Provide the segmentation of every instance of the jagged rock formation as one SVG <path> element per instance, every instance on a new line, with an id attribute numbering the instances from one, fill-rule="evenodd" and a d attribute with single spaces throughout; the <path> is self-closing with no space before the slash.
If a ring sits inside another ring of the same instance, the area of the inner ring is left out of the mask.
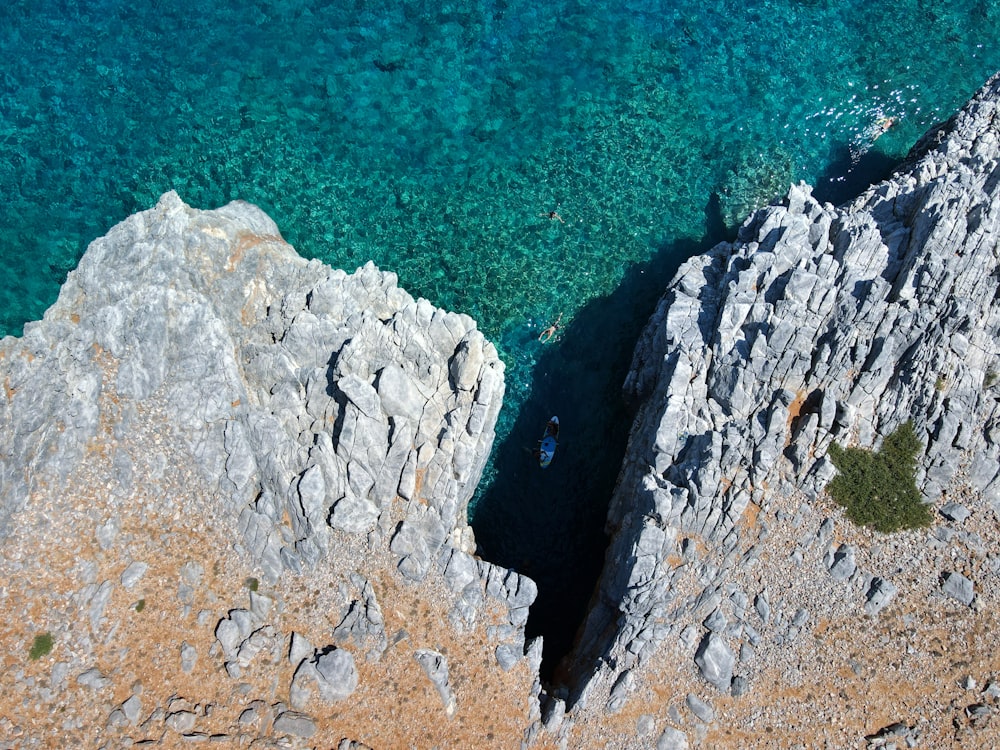
<path id="1" fill-rule="evenodd" d="M 444 313 L 396 288 L 395 277 L 367 265 L 355 278 L 297 258 L 267 216 L 238 203 L 203 217 L 186 210 L 175 194 L 166 195 L 154 211 L 134 217 L 91 246 L 41 325 L 28 325 L 23 340 L 11 347 L 35 355 L 30 361 L 8 357 L 9 408 L 4 411 L 4 426 L 17 439 L 4 458 L 4 520 L 23 505 L 33 486 L 49 477 L 65 477 L 98 429 L 99 366 L 92 353 L 95 345 L 116 360 L 115 391 L 126 402 L 143 402 L 163 387 L 165 406 L 187 433 L 206 477 L 215 482 L 239 514 L 248 550 L 272 583 L 285 570 L 316 562 L 329 545 L 330 526 L 355 533 L 374 531 L 393 499 L 418 500 L 402 531 L 418 528 L 431 545 L 408 567 L 425 568 L 449 535 L 455 548 L 473 549 L 464 511 L 486 460 L 503 394 L 503 365 L 467 316 Z M 63 425 L 53 451 L 45 451 L 46 424 Z M 292 522 L 282 530 L 278 522 L 285 513 Z"/>
<path id="2" fill-rule="evenodd" d="M 858 618 L 888 608 L 904 578 L 922 579 L 966 607 L 990 589 L 999 555 L 992 508 L 1000 511 L 1000 349 L 997 344 L 1000 327 L 1000 78 L 994 78 L 959 114 L 927 135 L 893 176 L 842 207 L 818 204 L 807 185 L 794 186 L 782 203 L 756 212 L 741 228 L 737 238 L 685 263 L 665 293 L 639 343 L 624 392 L 638 407 L 627 454 L 607 520 L 612 539 L 598 593 L 572 660 L 580 682 L 575 712 L 618 710 L 614 686 L 667 651 L 722 692 L 742 696 L 767 667 L 753 653 L 766 649 L 778 664 L 794 639 L 820 619 L 827 627 L 845 594 Z M 961 499 L 962 521 L 943 511 L 945 529 L 913 534 L 883 560 L 871 535 L 847 528 L 822 492 L 835 471 L 826 454 L 831 443 L 872 448 L 907 419 L 913 421 L 922 443 L 917 483 L 928 503 Z M 832 592 L 830 601 L 798 591 L 799 579 Z M 976 583 L 949 569 L 957 565 L 976 571 Z M 776 537 L 792 528 L 787 547 Z"/>
<path id="3" fill-rule="evenodd" d="M 5 642 L 26 661 L 32 635 L 48 632 L 55 643 L 48 676 L 27 676 L 41 666 L 28 661 L 7 701 L 38 679 L 46 692 L 36 717 L 44 735 L 31 734 L 19 712 L 1 712 L 0 731 L 39 743 L 70 740 L 89 715 L 62 686 L 67 678 L 116 696 L 135 679 L 146 691 L 107 702 L 108 738 L 157 739 L 166 730 L 191 738 L 302 735 L 328 745 L 336 742 L 323 702 L 333 704 L 365 690 L 395 700 L 364 663 L 413 674 L 434 709 L 409 719 L 409 727 L 356 737 L 378 744 L 413 741 L 422 723 L 444 732 L 440 719 L 469 720 L 475 671 L 515 672 L 522 688 L 509 694 L 508 718 L 525 731 L 537 706 L 538 645 L 525 660 L 524 622 L 536 589 L 530 580 L 476 559 L 465 511 L 491 447 L 504 390 L 503 365 L 471 319 L 413 299 L 371 264 L 351 275 L 299 257 L 260 210 L 239 202 L 214 211 L 196 211 L 168 192 L 154 209 L 135 215 L 92 244 L 43 320 L 0 343 L 0 436 L 0 535 L 5 609 L 27 606 L 26 618 L 6 624 Z M 173 622 L 177 631 L 162 639 L 161 687 L 201 707 L 172 707 L 129 662 L 128 653 L 148 649 L 156 616 Z M 430 683 L 421 669 L 423 654 L 448 652 L 443 682 Z M 59 591 L 72 598 L 69 606 L 37 606 Z M 44 594 L 36 577 L 61 581 Z M 32 556 L 37 546 L 54 552 L 46 560 Z"/>
<path id="4" fill-rule="evenodd" d="M 371 265 L 350 276 L 298 257 L 262 212 L 241 202 L 203 213 L 170 194 L 93 244 L 43 320 L 0 342 L 0 604 L 11 614 L 0 626 L 6 657 L 0 712 L 0 740 L 19 747 L 156 744 L 214 740 L 239 746 L 718 747 L 924 743 L 934 747 L 995 745 L 1000 665 L 992 640 L 1000 621 L 1000 448 L 996 296 L 1000 293 L 1000 77 L 949 122 L 930 132 L 895 176 L 841 208 L 817 203 L 803 184 L 744 224 L 738 239 L 684 264 L 639 342 L 626 390 L 638 411 L 608 523 L 613 536 L 602 581 L 570 668 L 577 690 L 539 699 L 540 643 L 525 644 L 524 627 L 536 590 L 531 580 L 477 559 L 464 512 L 488 453 L 503 392 L 503 366 L 470 319 L 415 301 Z M 822 491 L 835 470 L 825 455 L 832 442 L 873 448 L 904 420 L 913 420 L 922 441 L 918 485 L 939 514 L 933 528 L 884 538 L 850 525 Z"/>

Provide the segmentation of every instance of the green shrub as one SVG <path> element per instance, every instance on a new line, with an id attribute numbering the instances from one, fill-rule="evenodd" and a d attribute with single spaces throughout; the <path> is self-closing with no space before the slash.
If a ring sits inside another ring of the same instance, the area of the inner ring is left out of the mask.
<path id="1" fill-rule="evenodd" d="M 248 577 L 245 582 L 248 589 L 252 592 L 258 591 L 259 585 L 259 580 L 255 577 Z"/>
<path id="2" fill-rule="evenodd" d="M 883 533 L 929 526 L 933 519 L 930 508 L 923 502 L 915 483 L 916 457 L 921 448 L 912 423 L 908 421 L 886 437 L 880 450 L 876 452 L 857 448 L 844 448 L 832 443 L 828 453 L 839 473 L 827 486 L 827 490 L 837 503 L 844 507 L 849 518 L 856 524 L 870 527 Z"/>
<path id="3" fill-rule="evenodd" d="M 143 598 L 138 600 L 134 606 L 135 612 L 142 612 L 145 607 L 145 599 Z"/>
<path id="4" fill-rule="evenodd" d="M 51 633 L 45 632 L 36 636 L 29 652 L 29 659 L 36 660 L 50 653 L 53 647 L 54 642 Z"/>

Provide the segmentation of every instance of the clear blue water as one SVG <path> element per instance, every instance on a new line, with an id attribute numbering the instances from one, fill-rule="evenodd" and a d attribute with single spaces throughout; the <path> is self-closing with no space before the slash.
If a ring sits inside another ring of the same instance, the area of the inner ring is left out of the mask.
<path id="1" fill-rule="evenodd" d="M 556 619 L 574 620 L 601 555 L 601 518 L 624 437 L 617 387 L 637 330 L 676 265 L 798 179 L 818 184 L 832 198 L 846 197 L 858 179 L 883 173 L 932 124 L 948 116 L 1000 67 L 1000 1 L 730 0 L 619 0 L 615 2 L 428 1 L 127 2 L 123 0 L 7 0 L 0 11 L 0 334 L 19 334 L 24 322 L 41 316 L 90 240 L 171 188 L 193 205 L 210 208 L 239 197 L 264 207 L 300 252 L 350 270 L 370 259 L 396 274 L 409 292 L 475 317 L 508 363 L 508 393 L 496 455 L 472 518 L 486 554 L 535 575 Z M 563 445 L 546 474 L 533 468 L 529 450 L 551 412 L 564 415 Z M 543 345 L 536 337 L 561 314 L 561 339 Z M 875 142 L 873 126 L 888 115 L 899 123 Z M 552 592 L 576 589 L 571 607 Z M 538 216 L 555 209 L 565 223 Z"/>

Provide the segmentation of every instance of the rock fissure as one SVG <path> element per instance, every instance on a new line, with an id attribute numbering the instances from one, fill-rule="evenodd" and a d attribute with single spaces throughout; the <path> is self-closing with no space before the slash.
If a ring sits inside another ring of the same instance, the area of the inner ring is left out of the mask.
<path id="1" fill-rule="evenodd" d="M 951 566 L 944 556 L 928 570 L 927 561 L 947 549 L 953 558 L 994 554 L 999 463 L 989 426 L 996 422 L 997 399 L 983 392 L 998 353 L 988 343 L 996 329 L 996 242 L 983 235 L 1000 199 L 993 176 L 997 159 L 995 119 L 1000 80 L 995 78 L 954 118 L 919 145 L 894 176 L 840 208 L 817 203 L 806 185 L 795 186 L 780 204 L 760 211 L 740 228 L 738 238 L 686 263 L 672 282 L 637 347 L 626 389 L 639 407 L 608 521 L 612 537 L 598 594 L 570 663 L 578 681 L 570 698 L 571 714 L 596 727 L 587 716 L 620 711 L 622 678 L 627 674 L 636 694 L 657 690 L 656 674 L 699 675 L 720 692 L 731 716 L 744 716 L 749 701 L 760 716 L 767 712 L 766 698 L 747 700 L 747 691 L 771 679 L 762 651 L 786 665 L 801 634 L 821 625 L 827 631 L 851 623 L 853 606 L 872 616 L 912 606 L 918 591 L 938 591 L 974 611 L 978 595 L 970 578 L 951 569 L 939 579 L 934 568 Z M 831 443 L 877 448 L 884 436 L 911 418 L 922 436 L 917 480 L 925 500 L 937 506 L 958 497 L 960 507 L 976 506 L 980 515 L 974 536 L 937 527 L 929 554 L 915 536 L 880 541 L 845 525 L 822 491 L 834 472 L 826 453 Z M 800 589 L 796 579 L 821 580 L 809 560 L 821 563 L 836 591 L 827 603 Z M 697 731 L 679 715 L 667 722 L 703 742 L 720 717 L 695 709 L 703 728 Z M 763 580 L 783 591 L 780 602 L 756 595 L 757 624 L 742 605 Z M 824 533 L 791 539 L 785 526 L 806 529 L 811 522 Z M 713 336 L 699 335 L 686 321 L 713 320 Z M 958 612 L 961 628 L 976 630 L 977 614 Z M 719 279 L 712 295 L 704 294 L 710 267 Z M 812 393 L 810 406 L 790 411 L 801 393 Z M 759 510 L 750 524 L 739 522 L 751 505 Z M 837 651 L 823 638 L 816 649 L 832 656 Z M 979 668 L 996 668 L 987 655 L 977 654 Z M 825 674 L 811 654 L 812 680 Z M 636 595 L 635 581 L 659 594 Z M 832 543 L 831 528 L 853 542 Z M 845 599 L 835 586 L 845 584 L 856 594 Z M 665 654 L 689 667 L 669 667 Z M 687 543 L 694 534 L 704 542 L 700 548 Z M 905 588 L 907 605 L 895 597 Z"/>
<path id="2" fill-rule="evenodd" d="M 199 212 L 171 193 L 92 244 L 42 320 L 0 343 L 0 545 L 0 604 L 19 615 L 0 625 L 6 655 L 0 736 L 28 748 L 91 741 L 167 744 L 181 740 L 367 746 L 709 747 L 784 746 L 818 737 L 832 746 L 884 745 L 891 736 L 942 747 L 996 744 L 1000 665 L 992 644 L 1000 589 L 1000 398 L 998 231 L 1000 211 L 1000 78 L 993 78 L 959 114 L 923 138 L 893 176 L 840 207 L 820 203 L 804 184 L 748 219 L 734 239 L 684 263 L 640 336 L 623 389 L 634 419 L 605 526 L 611 538 L 598 587 L 556 687 L 541 684 L 542 641 L 527 634 L 540 587 L 525 574 L 480 559 L 466 510 L 486 464 L 505 387 L 502 361 L 471 319 L 413 299 L 371 263 L 350 275 L 298 257 L 265 214 L 244 202 Z M 884 537 L 850 525 L 824 492 L 836 470 L 827 454 L 832 444 L 879 449 L 886 435 L 911 420 L 921 441 L 915 482 L 937 516 L 931 528 Z"/>

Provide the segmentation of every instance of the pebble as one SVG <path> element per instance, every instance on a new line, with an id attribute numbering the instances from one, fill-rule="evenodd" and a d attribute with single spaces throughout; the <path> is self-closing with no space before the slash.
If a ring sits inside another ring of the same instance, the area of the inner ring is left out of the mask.
<path id="1" fill-rule="evenodd" d="M 134 561 L 128 565 L 122 573 L 120 579 L 122 585 L 126 590 L 131 591 L 143 577 L 149 567 L 147 563 L 138 561 Z"/>
<path id="2" fill-rule="evenodd" d="M 141 700 L 138 695 L 134 694 L 124 701 L 121 708 L 125 716 L 131 724 L 135 724 L 141 713 Z"/>
<path id="3" fill-rule="evenodd" d="M 715 716 L 713 709 L 708 703 L 692 693 L 688 693 L 686 697 L 686 703 L 689 709 L 703 722 L 710 723 L 714 720 Z"/>
<path id="4" fill-rule="evenodd" d="M 688 750 L 689 746 L 687 735 L 680 730 L 673 727 L 666 727 L 657 741 L 656 750 Z"/>
<path id="5" fill-rule="evenodd" d="M 192 711 L 183 710 L 170 713 L 166 716 L 165 722 L 167 726 L 179 734 L 185 734 L 191 732 L 195 725 L 196 721 L 196 716 Z"/>
<path id="6" fill-rule="evenodd" d="M 650 735 L 655 731 L 656 723 L 656 718 L 650 714 L 641 714 L 636 721 L 636 732 L 640 737 L 644 737 Z"/>
<path id="7" fill-rule="evenodd" d="M 967 606 L 972 604 L 975 598 L 973 582 L 960 573 L 951 571 L 943 573 L 941 588 L 946 595 Z"/>
<path id="8" fill-rule="evenodd" d="M 307 739 L 311 737 L 316 733 L 317 727 L 315 720 L 305 714 L 294 711 L 284 711 L 275 718 L 273 725 L 273 732 L 277 734 L 287 734 Z"/>
<path id="9" fill-rule="evenodd" d="M 77 683 L 96 690 L 100 690 L 112 685 L 111 681 L 106 677 L 96 668 L 92 668 L 80 674 L 77 678 Z"/>
<path id="10" fill-rule="evenodd" d="M 196 664 L 198 657 L 197 650 L 185 641 L 183 641 L 181 645 L 181 661 L 182 671 L 186 673 L 192 672 Z"/>
<path id="11" fill-rule="evenodd" d="M 939 513 L 947 519 L 957 523 L 962 523 L 971 515 L 970 511 L 962 504 L 955 502 L 948 502 L 939 509 Z"/>

